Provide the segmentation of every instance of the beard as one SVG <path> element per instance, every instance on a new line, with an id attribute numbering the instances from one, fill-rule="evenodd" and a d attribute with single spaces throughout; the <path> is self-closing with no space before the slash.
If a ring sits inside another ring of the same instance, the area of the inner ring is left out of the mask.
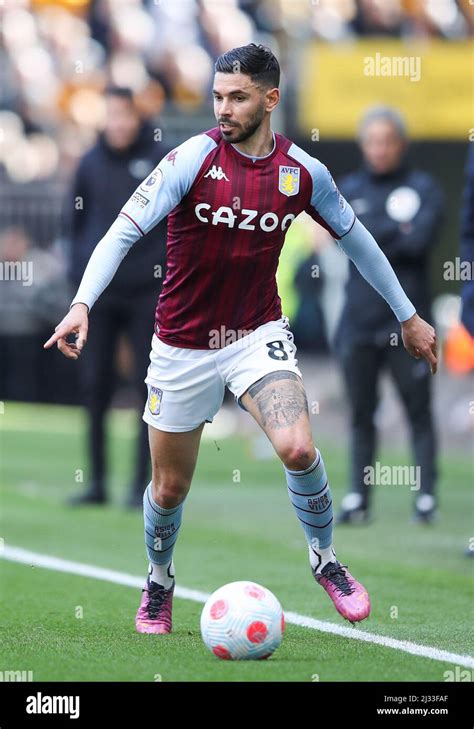
<path id="1" fill-rule="evenodd" d="M 261 124 L 265 115 L 264 104 L 262 104 L 245 124 L 239 126 L 232 124 L 232 131 L 226 133 L 221 130 L 221 135 L 224 140 L 233 144 L 242 142 L 246 140 L 254 134 Z M 231 139 L 228 135 L 233 133 L 234 128 L 238 131 Z M 218 123 L 226 123 L 225 120 L 219 119 Z"/>

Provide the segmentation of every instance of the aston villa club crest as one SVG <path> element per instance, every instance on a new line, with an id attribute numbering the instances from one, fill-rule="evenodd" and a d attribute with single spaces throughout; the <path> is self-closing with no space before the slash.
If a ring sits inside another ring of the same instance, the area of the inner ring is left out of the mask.
<path id="1" fill-rule="evenodd" d="M 150 386 L 149 389 L 148 401 L 148 405 L 150 412 L 154 415 L 158 415 L 160 412 L 160 408 L 162 399 L 163 391 L 155 386 Z"/>
<path id="2" fill-rule="evenodd" d="M 287 196 L 293 196 L 299 193 L 300 185 L 300 168 L 296 167 L 289 167 L 279 165 L 279 183 L 278 188 L 280 192 Z"/>

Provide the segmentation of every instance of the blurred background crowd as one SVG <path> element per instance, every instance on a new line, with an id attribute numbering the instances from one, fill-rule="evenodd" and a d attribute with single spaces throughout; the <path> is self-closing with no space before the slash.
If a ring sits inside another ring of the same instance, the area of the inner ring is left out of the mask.
<path id="1" fill-rule="evenodd" d="M 0 287 L 0 399 L 80 404 L 88 401 L 103 409 L 113 393 L 107 393 L 98 405 L 98 393 L 104 392 L 104 374 L 93 378 L 94 362 L 85 377 L 56 351 L 44 353 L 41 345 L 68 309 L 89 254 L 135 186 L 168 151 L 193 134 L 214 126 L 211 99 L 214 60 L 231 47 L 257 42 L 269 45 L 282 63 L 282 98 L 274 127 L 327 164 L 338 182 L 362 165 L 356 127 L 331 135 L 330 127 L 314 140 L 319 118 L 304 110 L 306 97 L 314 96 L 328 66 L 313 64 L 306 50 L 370 48 L 373 55 L 388 48 L 407 54 L 436 52 L 442 63 L 447 48 L 464 50 L 459 68 L 471 65 L 474 6 L 467 0 L 4 0 L 0 5 L 0 258 L 2 265 Z M 455 377 L 471 377 L 474 370 L 473 339 L 461 323 L 461 280 L 443 275 L 443 262 L 459 257 L 463 178 L 472 121 L 456 114 L 459 98 L 472 107 L 472 89 L 452 65 L 452 84 L 437 85 L 436 78 L 423 79 L 448 115 L 455 104 L 453 129 L 425 124 L 426 133 L 410 134 L 410 118 L 403 144 L 413 137 L 407 157 L 409 165 L 426 170 L 440 195 L 436 230 L 424 229 L 436 249 L 427 255 L 420 277 L 430 279 L 434 300 L 434 318 L 444 346 L 444 368 Z M 335 245 L 303 217 L 289 231 L 279 270 L 279 291 L 301 353 L 332 358 L 334 339 L 343 305 L 347 266 Z M 122 402 L 128 403 L 127 386 L 134 387 L 145 377 L 146 348 L 139 367 L 133 365 L 133 342 L 121 333 L 136 330 L 135 323 L 123 320 L 111 297 L 108 316 L 116 317 L 118 337 L 113 349 Z M 120 280 L 108 296 L 131 300 L 139 289 L 151 339 L 154 303 L 166 268 L 164 227 L 155 233 L 155 264 L 164 270 L 154 281 L 136 281 L 130 290 L 120 289 Z M 16 263 L 33 264 L 34 279 L 8 280 L 7 270 Z M 373 103 L 403 106 L 403 92 L 394 99 L 388 80 L 385 94 L 374 90 Z M 336 121 L 345 115 L 345 98 L 329 110 Z M 108 213 L 92 212 L 92 199 L 103 200 Z M 90 206 L 78 219 L 77 199 Z M 142 437 L 142 468 L 148 454 Z M 145 475 L 137 476 L 137 493 Z M 109 330 L 111 318 L 102 323 Z"/>
<path id="2" fill-rule="evenodd" d="M 296 49 L 303 44 L 316 40 L 331 43 L 349 41 L 361 36 L 384 36 L 407 39 L 436 37 L 453 41 L 473 35 L 474 19 L 472 4 L 466 0 L 275 0 L 4 0 L 1 5 L 0 88 L 1 119 L 0 170 L 5 179 L 24 184 L 54 178 L 68 181 L 80 156 L 93 141 L 104 117 L 103 89 L 111 83 L 132 88 L 142 115 L 157 118 L 163 115 L 167 120 L 166 133 L 172 146 L 187 133 L 200 129 L 200 116 L 208 117 L 214 58 L 231 47 L 257 40 L 269 44 L 280 59 L 287 80 L 298 76 Z M 283 104 L 285 115 L 292 116 L 288 98 Z"/>

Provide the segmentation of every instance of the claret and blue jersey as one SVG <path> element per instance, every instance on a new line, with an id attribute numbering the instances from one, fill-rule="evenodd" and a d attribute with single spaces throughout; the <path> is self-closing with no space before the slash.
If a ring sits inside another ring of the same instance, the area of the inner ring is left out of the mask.
<path id="1" fill-rule="evenodd" d="M 140 235 L 152 229 L 164 216 L 168 214 L 167 274 L 156 311 L 156 331 L 163 342 L 176 346 L 208 348 L 209 332 L 223 326 L 230 330 L 253 329 L 282 315 L 275 279 L 279 256 L 288 227 L 299 213 L 306 211 L 336 238 L 344 236 L 354 224 L 355 214 L 339 193 L 326 167 L 283 136 L 275 133 L 273 149 L 269 155 L 259 158 L 247 156 L 222 139 L 219 129 L 215 128 L 189 139 L 166 156 L 125 205 L 120 214 L 131 221 Z"/>
<path id="2" fill-rule="evenodd" d="M 328 230 L 367 281 L 388 302 L 398 321 L 405 321 L 415 313 L 415 308 L 404 292 L 390 264 L 372 236 L 356 217 L 352 209 L 339 192 L 327 168 L 285 137 L 274 132 L 272 152 L 263 157 L 250 157 L 223 140 L 217 127 L 189 139 L 168 154 L 134 192 L 92 254 L 72 305 L 81 301 L 91 307 L 112 279 L 123 258 L 140 237 L 149 232 L 168 215 L 167 273 L 155 312 L 155 333 L 165 344 L 184 348 L 209 349 L 211 331 L 250 331 L 283 315 L 276 280 L 277 267 L 286 232 L 294 219 L 303 211 Z"/>

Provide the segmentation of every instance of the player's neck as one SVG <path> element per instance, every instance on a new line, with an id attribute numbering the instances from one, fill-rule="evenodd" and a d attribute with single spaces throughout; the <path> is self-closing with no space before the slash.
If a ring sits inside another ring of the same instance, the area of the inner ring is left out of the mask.
<path id="1" fill-rule="evenodd" d="M 274 136 L 272 131 L 269 127 L 265 129 L 258 129 L 252 136 L 240 143 L 233 144 L 234 148 L 246 155 L 253 157 L 264 157 L 270 154 L 274 147 Z"/>

